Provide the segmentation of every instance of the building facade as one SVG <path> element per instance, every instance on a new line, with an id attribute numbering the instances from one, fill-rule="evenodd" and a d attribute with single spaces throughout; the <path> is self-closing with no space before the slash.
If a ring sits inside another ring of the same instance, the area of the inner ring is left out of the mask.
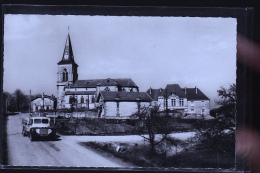
<path id="1" fill-rule="evenodd" d="M 31 110 L 32 112 L 43 111 L 43 110 L 46 111 L 54 111 L 56 108 L 56 104 L 57 100 L 56 98 L 52 96 L 43 95 L 40 97 L 38 97 L 32 100 L 31 103 Z"/>
<path id="2" fill-rule="evenodd" d="M 162 111 L 168 110 L 177 113 L 181 113 L 182 115 L 183 116 L 192 114 L 201 115 L 209 115 L 210 111 L 210 99 L 199 89 L 197 87 L 193 88 L 182 88 L 177 84 L 168 84 L 165 89 L 159 88 L 161 89 L 153 89 L 151 88 L 147 90 L 147 92 L 153 100 L 152 103 L 153 105 L 157 105 L 159 106 L 159 110 Z"/>

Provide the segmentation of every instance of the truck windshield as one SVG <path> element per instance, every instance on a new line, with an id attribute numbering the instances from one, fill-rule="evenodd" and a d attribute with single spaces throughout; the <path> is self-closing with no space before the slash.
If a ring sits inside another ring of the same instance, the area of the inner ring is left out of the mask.
<path id="1" fill-rule="evenodd" d="M 42 123 L 44 124 L 48 124 L 48 119 L 42 119 Z"/>
<path id="2" fill-rule="evenodd" d="M 34 119 L 34 123 L 36 124 L 40 124 L 41 123 L 41 119 Z"/>

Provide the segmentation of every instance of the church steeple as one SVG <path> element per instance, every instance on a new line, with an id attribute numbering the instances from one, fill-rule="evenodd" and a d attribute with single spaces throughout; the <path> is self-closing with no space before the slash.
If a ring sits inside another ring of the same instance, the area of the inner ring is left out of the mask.
<path id="1" fill-rule="evenodd" d="M 72 46 L 69 31 L 66 39 L 66 40 L 63 54 L 62 59 L 58 64 L 60 65 L 61 64 L 73 64 L 77 65 L 74 60 L 74 56 Z"/>
<path id="2" fill-rule="evenodd" d="M 69 32 L 66 40 L 63 56 L 62 59 L 65 60 L 74 60 L 73 52 L 71 42 Z"/>

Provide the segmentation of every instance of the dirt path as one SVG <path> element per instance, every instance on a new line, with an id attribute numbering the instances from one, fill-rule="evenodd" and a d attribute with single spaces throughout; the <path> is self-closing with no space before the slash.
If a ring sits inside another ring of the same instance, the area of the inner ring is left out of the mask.
<path id="1" fill-rule="evenodd" d="M 28 114 L 19 114 L 12 116 L 8 116 L 7 124 L 7 128 L 8 160 L 9 161 L 8 165 L 15 166 L 63 166 L 68 167 L 72 166 L 89 167 L 129 167 L 129 165 L 123 162 L 119 163 L 116 159 L 104 157 L 91 150 L 79 145 L 77 140 L 75 140 L 75 136 L 60 136 L 60 140 L 56 141 L 35 141 L 31 142 L 28 137 L 23 137 L 21 133 L 22 129 L 22 118 L 28 116 Z"/>

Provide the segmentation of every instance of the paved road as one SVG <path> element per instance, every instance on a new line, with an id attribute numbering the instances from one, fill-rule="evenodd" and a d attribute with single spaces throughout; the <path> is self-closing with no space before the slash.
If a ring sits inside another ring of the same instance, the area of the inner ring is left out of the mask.
<path id="1" fill-rule="evenodd" d="M 28 137 L 23 137 L 21 133 L 22 129 L 21 121 L 23 117 L 27 117 L 29 115 L 21 113 L 17 115 L 12 116 L 8 116 L 7 125 L 8 163 L 9 161 L 8 165 L 15 166 L 66 166 L 97 167 L 131 167 L 133 166 L 114 158 L 107 158 L 98 154 L 97 153 L 78 144 L 78 138 L 75 136 L 60 136 L 60 140 L 56 141 L 33 141 L 32 143 Z M 89 137 L 84 136 L 85 139 Z"/>

